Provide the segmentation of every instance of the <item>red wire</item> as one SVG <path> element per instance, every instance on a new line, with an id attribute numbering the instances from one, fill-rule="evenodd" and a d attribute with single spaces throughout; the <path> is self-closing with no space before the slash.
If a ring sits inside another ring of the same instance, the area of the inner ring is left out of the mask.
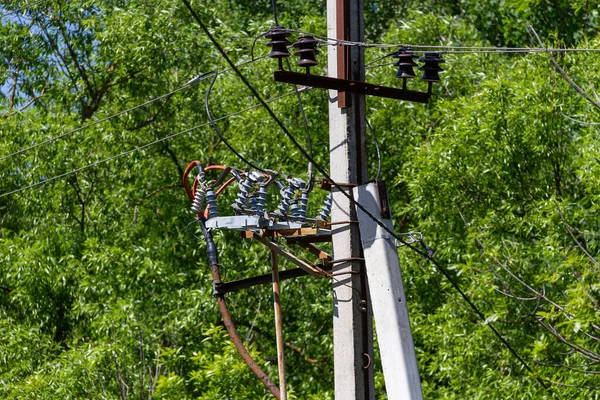
<path id="1" fill-rule="evenodd" d="M 182 182 L 187 195 L 192 202 L 194 197 L 194 192 L 190 189 L 188 181 L 188 177 L 192 169 L 198 165 L 202 165 L 199 161 L 195 160 L 194 160 L 187 166 L 182 177 Z"/>
<path id="2" fill-rule="evenodd" d="M 198 165 L 202 165 L 202 163 L 194 159 L 187 167 L 184 172 L 183 177 L 183 185 L 190 200 L 193 201 L 197 188 L 199 182 L 195 178 L 191 189 L 189 186 L 188 177 L 192 169 Z M 224 183 L 216 190 L 215 195 L 217 197 L 232 183 L 237 179 L 235 175 Z M 229 167 L 222 165 L 212 165 L 204 168 L 204 171 L 219 170 L 224 170 Z M 204 211 L 204 218 L 208 218 L 208 205 Z M 245 173 L 240 173 L 239 176 L 245 176 Z"/>
<path id="3" fill-rule="evenodd" d="M 189 186 L 189 175 L 194 167 L 203 164 L 195 159 L 187 166 L 184 172 L 182 180 L 184 188 L 187 194 L 191 201 L 194 199 L 196 192 L 198 184 L 197 178 L 196 180 L 195 178 L 191 189 Z M 216 196 L 219 196 L 230 184 L 236 180 L 236 177 L 234 176 L 221 185 L 215 193 Z M 204 168 L 204 171 L 219 170 L 224 170 L 229 167 L 222 165 L 212 165 Z M 207 206 L 204 212 L 204 217 L 207 218 L 208 216 L 208 208 Z M 244 177 L 245 173 L 242 173 L 240 175 Z"/>
<path id="4" fill-rule="evenodd" d="M 219 187 L 219 189 L 215 192 L 215 196 L 217 196 L 218 197 L 230 184 L 236 180 L 236 177 L 234 176 L 228 180 L 223 184 Z M 205 209 L 204 213 L 204 217 L 207 218 L 208 216 L 208 205 Z"/>

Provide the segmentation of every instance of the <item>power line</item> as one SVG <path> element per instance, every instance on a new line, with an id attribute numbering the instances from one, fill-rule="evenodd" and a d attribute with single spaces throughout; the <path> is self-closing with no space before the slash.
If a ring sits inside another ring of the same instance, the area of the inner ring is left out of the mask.
<path id="1" fill-rule="evenodd" d="M 181 135 L 188 134 L 197 129 L 210 125 L 210 121 L 162 138 L 135 148 L 123 152 L 118 154 L 67 172 L 52 177 L 9 192 L 0 194 L 0 198 L 8 196 L 25 191 L 38 186 L 44 185 L 79 172 L 105 163 L 138 151 L 145 149 L 161 142 L 169 140 Z M 257 108 L 261 107 L 263 103 L 259 103 L 236 112 L 218 118 L 213 121 L 216 122 L 238 115 Z M 276 101 L 280 99 L 294 94 L 294 92 L 289 92 L 289 93 L 266 100 L 269 103 Z"/>
<path id="2" fill-rule="evenodd" d="M 474 46 L 429 45 L 425 45 L 402 43 L 391 44 L 358 42 L 355 41 L 341 40 L 299 30 L 290 30 L 294 32 L 306 35 L 310 35 L 323 42 L 324 45 L 337 46 L 355 46 L 369 48 L 376 48 L 385 49 L 405 47 L 415 50 L 440 50 L 446 53 L 453 52 L 458 53 L 462 51 L 466 53 L 488 52 L 501 53 L 537 53 L 572 52 L 600 52 L 599 48 L 583 48 L 579 49 L 575 48 L 560 48 L 528 47 L 514 48 L 508 47 Z"/>
<path id="3" fill-rule="evenodd" d="M 297 141 L 256 90 L 233 63 L 227 54 L 216 40 L 191 6 L 188 0 L 182 0 L 196 21 L 215 47 L 247 87 L 259 101 L 272 118 L 280 127 L 284 133 L 305 158 L 312 163 L 319 172 L 327 179 L 331 182 L 333 186 L 369 217 L 397 240 L 432 262 L 450 282 L 463 298 L 480 318 L 485 322 L 485 317 L 475 304 L 469 299 L 445 268 L 444 268 L 429 254 L 416 248 L 409 243 L 405 242 L 402 237 L 398 235 L 390 229 L 381 221 L 367 210 L 363 205 L 353 199 L 353 198 L 342 186 L 331 180 L 328 173 L 318 164 L 314 161 L 302 146 Z M 533 370 L 529 366 L 518 354 L 512 347 L 491 324 L 487 324 L 493 332 L 525 368 L 533 374 Z M 547 389 L 546 385 L 541 379 L 536 377 L 537 381 L 545 388 Z"/>
<path id="4" fill-rule="evenodd" d="M 571 79 L 557 61 L 549 54 L 548 56 L 551 62 L 555 69 L 575 90 L 580 94 L 591 104 L 596 108 L 600 110 L 600 103 L 591 98 L 576 82 Z M 529 28 L 530 32 L 540 44 L 543 46 L 543 43 L 539 36 L 531 24 L 528 28 Z"/>
<path id="5" fill-rule="evenodd" d="M 308 151 L 311 158 L 313 157 L 311 136 L 309 127 L 308 122 L 301 98 L 300 93 L 296 84 L 293 85 L 295 90 L 297 99 L 299 106 L 305 132 Z M 309 161 L 307 169 L 307 177 L 308 185 L 307 190 L 309 193 L 312 189 L 314 184 L 314 177 L 313 166 L 311 162 Z M 276 0 L 271 0 L 271 2 L 275 24 L 279 26 L 277 13 Z M 285 61 L 289 70 L 291 70 L 290 62 L 288 58 L 285 58 Z M 255 39 L 252 46 L 252 53 L 257 39 Z M 260 37 L 265 35 L 261 35 Z"/>
<path id="6" fill-rule="evenodd" d="M 168 98 L 195 85 L 208 77 L 211 73 L 199 75 L 193 78 L 181 87 L 170 92 L 133 107 L 101 119 L 94 121 L 57 136 L 53 137 L 41 142 L 9 154 L 5 156 L 0 157 L 0 162 L 5 160 L 45 145 L 64 138 L 95 125 L 102 123 L 148 105 L 162 99 Z M 264 58 L 267 56 L 262 56 L 250 61 L 246 61 L 239 64 L 241 66 Z M 221 71 L 221 73 L 227 72 L 231 70 L 230 68 Z"/>
<path id="7" fill-rule="evenodd" d="M 183 86 L 168 93 L 128 109 L 121 111 L 117 113 L 81 126 L 65 133 L 51 138 L 31 146 L 24 148 L 0 158 L 0 162 L 7 159 L 34 149 L 47 144 L 64 138 L 95 125 L 102 123 L 132 111 L 148 105 L 162 99 L 171 97 L 175 94 L 191 87 L 200 82 L 201 80 L 206 79 L 206 75 L 195 77 Z"/>
<path id="8" fill-rule="evenodd" d="M 218 76 L 218 71 L 212 71 L 207 74 L 214 74 L 213 78 L 207 91 L 205 97 L 205 108 L 210 124 L 219 137 L 228 148 L 241 160 L 245 163 L 252 168 L 264 173 L 267 173 L 264 169 L 260 168 L 249 161 L 232 147 L 231 145 L 225 138 L 216 124 L 212 117 L 209 105 L 209 100 L 212 89 L 215 82 Z"/>
<path id="9" fill-rule="evenodd" d="M 271 0 L 272 9 L 273 11 L 274 21 L 276 25 L 279 25 L 277 13 L 276 2 L 276 0 Z"/>

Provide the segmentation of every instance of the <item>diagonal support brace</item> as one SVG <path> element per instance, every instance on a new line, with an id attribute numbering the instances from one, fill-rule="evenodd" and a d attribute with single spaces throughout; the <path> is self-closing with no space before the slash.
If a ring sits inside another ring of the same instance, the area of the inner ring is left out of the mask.
<path id="1" fill-rule="evenodd" d="M 296 265 L 305 271 L 310 275 L 321 278 L 326 278 L 327 276 L 326 272 L 318 269 L 311 265 L 298 258 L 271 241 L 265 238 L 258 233 L 254 232 L 252 237 L 267 247 L 271 250 L 276 252 L 284 258 L 289 261 Z"/>

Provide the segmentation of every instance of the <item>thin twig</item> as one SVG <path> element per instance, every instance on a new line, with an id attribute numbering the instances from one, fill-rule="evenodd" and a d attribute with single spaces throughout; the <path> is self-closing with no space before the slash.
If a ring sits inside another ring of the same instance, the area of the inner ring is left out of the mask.
<path id="1" fill-rule="evenodd" d="M 600 104 L 593 99 L 576 83 L 570 78 L 564 70 L 552 56 L 548 51 L 548 56 L 551 62 L 555 69 L 569 84 L 589 102 L 596 108 L 600 110 Z M 529 29 L 532 34 L 542 47 L 546 48 L 534 28 L 530 24 Z"/>

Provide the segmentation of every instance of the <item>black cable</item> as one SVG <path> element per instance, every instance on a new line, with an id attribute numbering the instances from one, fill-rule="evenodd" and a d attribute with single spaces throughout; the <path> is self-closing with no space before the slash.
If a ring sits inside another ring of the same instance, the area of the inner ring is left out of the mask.
<path id="1" fill-rule="evenodd" d="M 398 53 L 398 51 L 395 51 L 393 52 L 377 58 L 365 64 L 365 68 L 369 68 L 370 66 L 376 62 L 380 61 L 384 59 L 394 55 Z"/>
<path id="2" fill-rule="evenodd" d="M 266 32 L 264 32 L 257 36 L 253 41 L 253 43 L 251 47 L 251 60 L 252 62 L 255 61 L 254 56 L 254 51 L 255 45 L 258 39 L 259 39 L 266 35 Z"/>
<path id="3" fill-rule="evenodd" d="M 298 87 L 294 83 L 294 87 L 298 103 L 300 108 L 301 114 L 303 120 L 306 137 L 307 145 L 309 154 L 311 160 L 313 157 L 312 144 L 308 122 L 303 105 Z M 308 182 L 308 186 L 306 190 L 309 192 L 313 190 L 314 182 L 315 175 L 313 171 L 313 162 L 309 161 L 307 170 Z M 287 64 L 289 69 L 289 60 L 286 59 Z"/>
<path id="4" fill-rule="evenodd" d="M 125 114 L 129 112 L 146 106 L 159 100 L 163 100 L 167 101 L 175 94 L 188 89 L 208 77 L 212 72 L 201 74 L 196 76 L 180 87 L 168 93 L 152 99 L 125 110 L 123 110 L 109 116 L 99 119 L 78 127 L 69 131 L 34 144 L 28 147 L 22 148 L 14 152 L 4 156 L 0 156 L 0 161 L 3 161 L 18 155 L 29 151 L 53 142 L 59 140 L 63 139 L 73 134 L 81 131 L 92 126 L 96 125 Z M 266 57 L 264 55 L 250 61 L 240 62 L 237 66 L 243 66 Z M 222 73 L 232 70 L 229 68 L 219 72 Z"/>
<path id="5" fill-rule="evenodd" d="M 190 128 L 167 136 L 134 148 L 87 165 L 77 168 L 65 173 L 60 174 L 44 180 L 39 180 L 35 183 L 7 192 L 0 194 L 0 198 L 8 196 L 25 191 L 38 186 L 45 185 L 56 180 L 63 178 L 87 169 L 95 167 L 99 165 L 138 151 L 145 149 L 156 144 L 182 135 L 191 133 L 193 131 L 202 127 L 209 126 L 209 121 Z M 236 112 L 218 118 L 214 121 L 220 121 L 263 106 L 259 103 L 258 103 Z M 266 100 L 272 102 L 291 95 L 295 92 L 288 92 L 288 93 Z"/>
<path id="6" fill-rule="evenodd" d="M 271 0 L 271 3 L 273 11 L 274 21 L 276 26 L 280 25 L 279 24 L 277 14 L 276 4 L 276 0 Z"/>
<path id="7" fill-rule="evenodd" d="M 212 89 L 215 82 L 218 76 L 218 71 L 217 70 L 209 72 L 215 75 L 214 76 L 206 93 L 205 100 L 205 109 L 211 126 L 225 145 L 241 160 L 245 163 L 252 168 L 261 172 L 266 173 L 267 171 L 255 165 L 249 161 L 232 147 L 230 143 L 224 137 L 214 120 L 213 120 L 209 105 L 209 100 Z"/>
<path id="8" fill-rule="evenodd" d="M 303 105 L 301 98 L 300 92 L 298 89 L 297 85 L 294 84 L 293 86 L 296 93 L 297 100 L 299 105 L 304 126 L 308 151 L 311 158 L 313 157 L 312 144 L 308 122 Z M 314 179 L 313 164 L 309 161 L 307 170 L 308 182 L 306 190 L 308 192 L 312 191 L 314 184 Z M 276 26 L 279 26 L 276 4 L 276 0 L 271 0 L 272 7 L 274 20 Z M 285 59 L 288 70 L 291 70 L 290 62 L 288 58 Z M 255 39 L 252 46 L 252 55 L 256 40 Z"/>
<path id="9" fill-rule="evenodd" d="M 352 203 L 397 240 L 432 262 L 442 273 L 481 319 L 485 322 L 485 316 L 460 288 L 448 272 L 426 251 L 421 251 L 405 241 L 365 208 L 362 204 L 356 202 L 353 198 L 342 186 L 331 180 L 328 173 L 318 164 L 309 155 L 306 151 L 291 134 L 256 90 L 234 64 L 229 57 L 204 24 L 198 15 L 192 8 L 188 0 L 182 0 L 196 21 L 209 39 L 240 78 L 247 87 L 259 101 L 272 118 L 280 127 L 284 133 L 305 158 L 312 162 L 316 169 L 340 192 Z M 526 369 L 533 374 L 533 370 L 529 366 L 517 353 L 512 347 L 491 324 L 487 324 L 493 332 Z M 539 377 L 535 378 L 546 390 L 548 388 Z"/>
<path id="10" fill-rule="evenodd" d="M 484 314 L 479 309 L 468 297 L 463 291 L 455 280 L 451 276 L 447 270 L 443 267 L 431 256 L 427 254 L 426 258 L 441 272 L 458 292 L 464 300 L 468 303 L 475 313 L 479 316 L 482 321 L 486 321 Z M 498 339 L 502 342 L 519 362 L 533 375 L 535 374 L 531 367 L 527 363 L 514 349 L 491 323 L 486 324 Z M 540 384 L 543 387 L 547 390 L 549 389 L 542 379 L 536 376 L 534 377 Z"/>
<path id="11" fill-rule="evenodd" d="M 378 181 L 380 176 L 381 166 L 381 157 L 379 145 L 374 131 L 369 121 L 367 120 L 366 119 L 366 124 L 370 131 L 373 138 L 373 141 L 376 149 L 378 165 L 377 168 L 376 179 L 374 180 Z"/>

